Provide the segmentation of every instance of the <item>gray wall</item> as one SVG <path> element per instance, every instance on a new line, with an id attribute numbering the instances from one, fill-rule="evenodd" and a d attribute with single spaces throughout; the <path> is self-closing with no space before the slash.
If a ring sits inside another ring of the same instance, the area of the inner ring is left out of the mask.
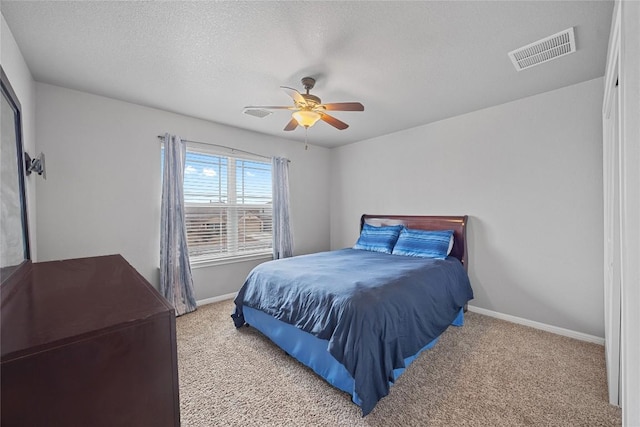
<path id="1" fill-rule="evenodd" d="M 191 140 L 217 143 L 269 156 L 276 155 L 291 159 L 290 170 L 292 215 L 295 253 L 299 254 L 329 250 L 329 149 L 312 146 L 306 152 L 303 144 L 264 135 L 86 93 L 45 84 L 36 83 L 38 149 L 45 152 L 47 161 L 47 180 L 38 180 L 37 195 L 38 248 L 40 261 L 120 253 L 151 283 L 158 285 L 161 176 L 159 135 L 170 132 Z M 205 299 L 237 291 L 252 267 L 261 261 L 255 260 L 194 269 L 194 283 L 197 300 Z"/>
<path id="2" fill-rule="evenodd" d="M 603 337 L 603 268 L 602 133 L 601 114 L 603 79 L 599 78 L 587 82 L 408 130 L 342 147 L 332 150 L 331 247 L 335 249 L 352 245 L 358 236 L 358 219 L 361 214 L 469 214 L 469 271 L 475 294 L 475 306 L 596 336 Z"/>

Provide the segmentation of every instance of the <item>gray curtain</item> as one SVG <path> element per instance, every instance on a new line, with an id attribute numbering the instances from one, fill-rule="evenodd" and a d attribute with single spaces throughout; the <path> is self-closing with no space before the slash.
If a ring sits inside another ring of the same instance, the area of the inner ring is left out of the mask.
<path id="1" fill-rule="evenodd" d="M 288 172 L 289 160 L 285 158 L 272 157 L 272 174 L 273 222 L 273 258 L 276 259 L 291 257 L 293 254 L 289 204 L 289 183 Z"/>
<path id="2" fill-rule="evenodd" d="M 187 245 L 184 205 L 184 190 L 183 186 L 186 151 L 186 144 L 177 136 L 165 134 L 164 141 L 164 158 L 162 192 L 161 217 L 160 277 L 160 288 L 163 295 L 174 307 L 177 316 L 196 310 L 196 302 L 193 289 L 193 285 Z"/>

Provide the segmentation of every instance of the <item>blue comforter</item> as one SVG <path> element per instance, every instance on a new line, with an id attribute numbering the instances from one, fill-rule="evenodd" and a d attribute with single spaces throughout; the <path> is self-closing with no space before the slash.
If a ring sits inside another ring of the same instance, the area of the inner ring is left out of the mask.
<path id="1" fill-rule="evenodd" d="M 457 259 L 436 260 L 349 249 L 344 249 L 266 262 L 254 268 L 235 299 L 236 309 L 232 316 L 237 328 L 245 324 L 242 309 L 243 305 L 257 309 L 329 342 L 328 352 L 344 366 L 354 379 L 356 392 L 361 399 L 363 415 L 367 415 L 381 398 L 387 395 L 393 378 L 393 369 L 403 367 L 405 358 L 412 355 L 443 332 L 449 326 L 465 303 L 474 296 L 465 270 Z"/>

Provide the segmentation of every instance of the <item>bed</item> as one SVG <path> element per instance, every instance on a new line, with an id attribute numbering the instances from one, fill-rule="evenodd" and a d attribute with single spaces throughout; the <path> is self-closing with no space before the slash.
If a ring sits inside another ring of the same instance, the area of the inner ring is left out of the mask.
<path id="1" fill-rule="evenodd" d="M 350 394 L 354 403 L 360 406 L 364 416 L 371 412 L 379 400 L 388 394 L 390 387 L 406 368 L 421 352 L 434 346 L 442 333 L 451 325 L 462 326 L 464 319 L 463 309 L 473 296 L 467 273 L 466 216 L 428 216 L 362 215 L 360 224 L 361 234 L 355 247 L 266 262 L 253 269 L 235 299 L 236 307 L 232 317 L 237 328 L 248 324 L 258 330 L 289 354 L 313 370 L 333 386 Z M 446 238 L 446 252 L 437 257 L 409 256 L 401 249 L 406 248 L 407 236 L 437 235 L 441 247 Z"/>

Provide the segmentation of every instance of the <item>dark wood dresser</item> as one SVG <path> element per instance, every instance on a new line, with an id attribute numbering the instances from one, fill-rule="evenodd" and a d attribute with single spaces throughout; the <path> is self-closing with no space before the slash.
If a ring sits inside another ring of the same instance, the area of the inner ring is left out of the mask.
<path id="1" fill-rule="evenodd" d="M 28 264 L 17 270 L 1 288 L 1 324 L 0 418 L 2 426 L 179 426 L 179 404 L 175 320 L 174 308 L 120 255 L 107 256 Z"/>

